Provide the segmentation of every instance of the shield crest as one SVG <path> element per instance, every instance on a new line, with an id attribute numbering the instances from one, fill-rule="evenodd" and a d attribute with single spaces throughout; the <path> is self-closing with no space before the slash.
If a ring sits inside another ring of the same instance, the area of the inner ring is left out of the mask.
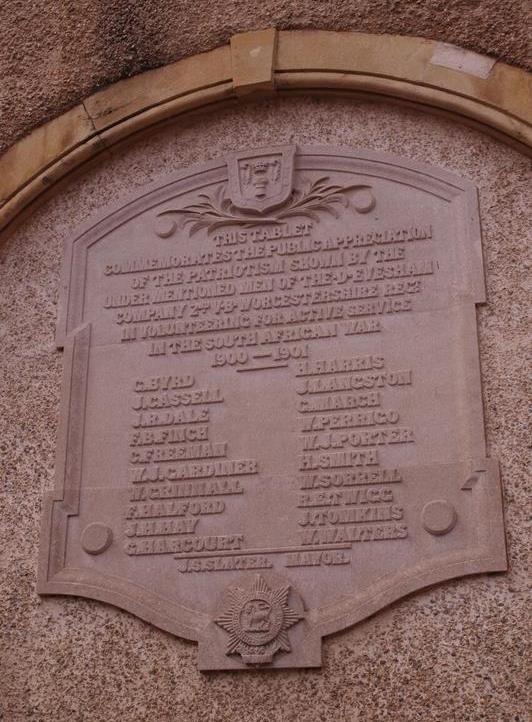
<path id="1" fill-rule="evenodd" d="M 270 147 L 258 152 L 245 151 L 232 154 L 227 160 L 228 172 L 228 188 L 230 197 L 234 206 L 244 211 L 248 210 L 263 213 L 278 207 L 287 201 L 293 189 L 295 146 L 286 146 Z"/>

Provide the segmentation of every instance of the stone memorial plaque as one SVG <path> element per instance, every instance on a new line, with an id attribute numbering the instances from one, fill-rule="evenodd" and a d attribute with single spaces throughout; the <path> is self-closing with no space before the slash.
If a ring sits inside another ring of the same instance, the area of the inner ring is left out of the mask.
<path id="1" fill-rule="evenodd" d="M 320 666 L 322 637 L 346 628 L 401 597 L 430 584 L 462 575 L 506 569 L 498 463 L 486 457 L 475 309 L 485 294 L 477 199 L 473 185 L 446 172 L 398 158 L 342 149 L 285 146 L 243 151 L 170 177 L 87 225 L 66 247 L 58 344 L 66 349 L 56 490 L 45 499 L 39 593 L 80 595 L 114 604 L 169 632 L 198 642 L 201 670 Z"/>

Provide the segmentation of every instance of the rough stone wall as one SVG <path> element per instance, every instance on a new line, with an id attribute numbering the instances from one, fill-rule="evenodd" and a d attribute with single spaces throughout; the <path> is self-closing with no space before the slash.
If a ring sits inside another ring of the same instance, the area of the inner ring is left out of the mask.
<path id="1" fill-rule="evenodd" d="M 10 240 L 0 272 L 0 465 L 0 628 L 0 718 L 4 722 L 348 722 L 527 722 L 529 705 L 524 697 L 526 685 L 526 443 L 525 372 L 526 332 L 526 202 L 528 161 L 512 149 L 474 130 L 412 110 L 382 103 L 307 97 L 253 103 L 183 119 L 127 147 L 119 147 L 50 196 L 24 220 Z M 36 596 L 35 585 L 42 494 L 52 487 L 62 355 L 53 348 L 62 242 L 94 212 L 176 169 L 222 155 L 240 145 L 242 137 L 249 146 L 293 142 L 350 146 L 392 153 L 439 166 L 471 180 L 479 187 L 489 303 L 478 311 L 488 453 L 501 461 L 510 567 L 508 574 L 486 574 L 447 582 L 410 596 L 354 627 L 325 641 L 323 670 L 200 674 L 196 668 L 196 646 L 163 632 L 114 607 L 86 599 Z"/>
<path id="2" fill-rule="evenodd" d="M 232 34 L 261 28 L 345 30 L 417 36 L 448 42 L 524 67 L 530 64 L 527 0 L 336 0 L 330 3 L 319 0 L 224 0 L 82 0 L 3 0 L 0 11 L 0 152 L 31 129 L 60 114 L 95 90 L 120 79 L 226 43 Z"/>

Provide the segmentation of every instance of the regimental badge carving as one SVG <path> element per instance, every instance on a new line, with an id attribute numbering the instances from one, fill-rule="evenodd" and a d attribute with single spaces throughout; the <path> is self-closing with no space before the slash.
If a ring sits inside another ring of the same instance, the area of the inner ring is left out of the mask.
<path id="1" fill-rule="evenodd" d="M 189 226 L 190 235 L 205 227 L 210 231 L 229 225 L 248 227 L 258 223 L 277 224 L 295 217 L 305 217 L 316 221 L 320 221 L 320 213 L 326 213 L 339 218 L 338 206 L 346 208 L 350 205 L 359 213 L 364 214 L 374 209 L 376 202 L 371 185 L 357 183 L 344 185 L 333 182 L 328 175 L 314 180 L 302 180 L 298 188 L 293 188 L 293 171 L 295 146 L 280 148 L 278 153 L 260 155 L 236 154 L 228 159 L 228 185 L 220 185 L 214 194 L 200 193 L 195 202 L 180 209 L 167 209 L 158 214 L 158 218 L 181 216 L 183 226 Z M 178 227 L 173 221 L 168 227 L 158 229 L 158 236 L 170 237 Z"/>
<path id="2" fill-rule="evenodd" d="M 291 648 L 287 630 L 304 617 L 288 606 L 289 584 L 271 588 L 260 575 L 256 575 L 250 587 L 244 588 L 236 586 L 228 589 L 222 612 L 214 621 L 229 633 L 226 655 L 239 654 L 247 665 L 263 665 L 271 663 L 275 654 L 280 651 L 290 652 Z"/>

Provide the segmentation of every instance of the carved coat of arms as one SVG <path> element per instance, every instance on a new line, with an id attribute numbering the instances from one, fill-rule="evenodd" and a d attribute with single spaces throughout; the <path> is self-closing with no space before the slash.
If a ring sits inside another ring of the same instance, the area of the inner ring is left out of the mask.
<path id="1" fill-rule="evenodd" d="M 320 213 L 339 218 L 339 208 L 352 207 L 357 213 L 366 214 L 374 209 L 376 201 L 371 185 L 358 183 L 344 185 L 334 182 L 328 174 L 315 179 L 303 178 L 299 184 L 294 184 L 297 145 L 271 147 L 266 150 L 246 151 L 232 154 L 227 159 L 227 183 L 218 186 L 214 194 L 200 192 L 193 203 L 177 208 L 168 208 L 157 214 L 157 219 L 171 219 L 177 216 L 181 218 L 181 224 L 189 229 L 191 235 L 204 228 L 210 232 L 226 226 L 247 227 L 257 223 L 275 225 L 297 217 L 319 221 Z M 157 229 L 157 235 L 166 238 L 174 234 L 179 224 L 172 219 L 169 226 L 163 226 Z"/>
<path id="2" fill-rule="evenodd" d="M 242 210 L 249 210 L 264 213 L 281 205 L 287 201 L 292 191 L 293 185 L 295 146 L 280 146 L 269 150 L 268 154 L 259 154 L 247 152 L 234 153 L 228 158 L 229 194 L 233 205 Z"/>

